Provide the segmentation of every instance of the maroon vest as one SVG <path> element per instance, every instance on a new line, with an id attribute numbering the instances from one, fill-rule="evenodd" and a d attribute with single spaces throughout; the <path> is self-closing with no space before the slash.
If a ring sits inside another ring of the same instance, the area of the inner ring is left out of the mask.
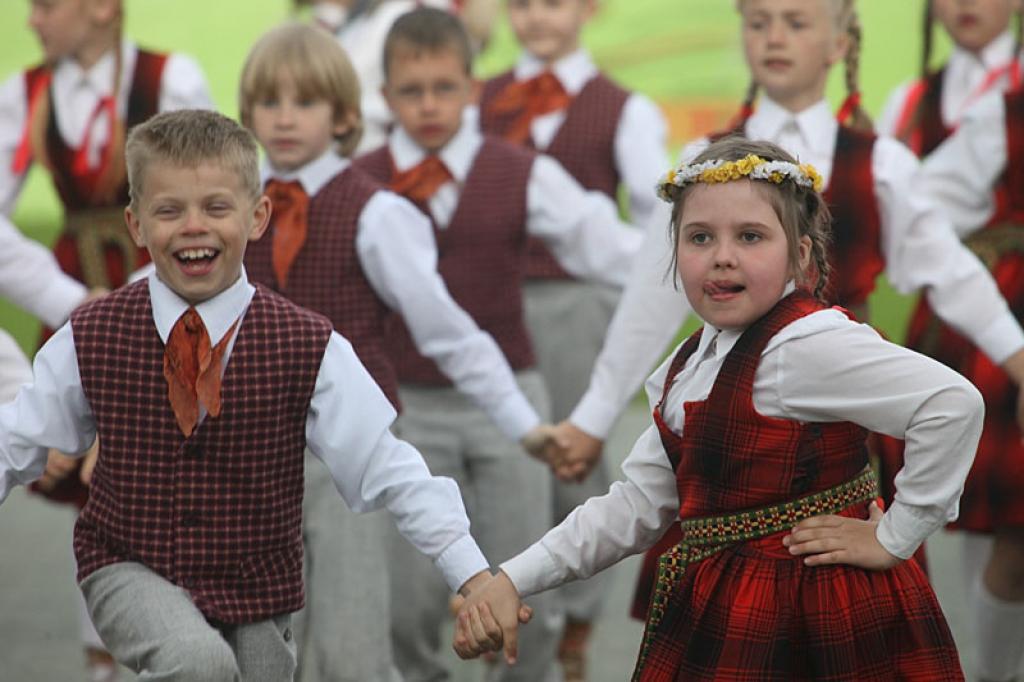
<path id="1" fill-rule="evenodd" d="M 566 111 L 566 118 L 549 147 L 542 151 L 560 162 L 567 171 L 586 189 L 603 192 L 615 202 L 620 181 L 620 176 L 616 165 L 614 143 L 622 112 L 630 94 L 601 73 L 590 80 L 573 100 Z M 500 116 L 488 112 L 488 105 L 502 90 L 514 81 L 514 74 L 510 71 L 485 82 L 481 97 L 481 127 L 486 132 L 502 136 L 516 118 L 516 112 Z M 559 264 L 541 240 L 531 239 L 527 264 L 527 278 L 566 279 L 572 278 Z"/>
<path id="2" fill-rule="evenodd" d="M 838 127 L 831 178 L 823 196 L 832 214 L 832 242 L 829 249 L 832 270 L 825 296 L 830 303 L 849 308 L 863 306 L 874 289 L 877 276 L 884 270 L 885 262 L 881 249 L 881 220 L 874 191 L 874 181 L 871 161 L 876 137 L 873 133 L 861 132 L 845 126 Z M 733 134 L 744 134 L 743 127 L 712 134 L 709 139 L 713 142 Z"/>
<path id="3" fill-rule="evenodd" d="M 206 618 L 229 623 L 247 623 L 298 610 L 304 603 L 301 534 L 305 429 L 309 404 L 331 329 L 330 322 L 259 286 L 241 324 L 223 379 L 221 415 L 205 419 L 188 439 L 181 434 L 168 400 L 163 368 L 164 347 L 154 325 L 146 280 L 127 286 L 72 313 L 71 321 L 82 384 L 93 414 L 102 448 L 87 502 L 76 523 L 74 540 L 79 582 L 98 569 L 117 562 L 139 562 L 186 590 Z"/>
<path id="4" fill-rule="evenodd" d="M 57 124 L 55 106 L 51 106 L 47 122 L 46 135 L 47 154 L 51 162 L 53 182 L 66 210 L 74 210 L 98 206 L 89 189 L 94 185 L 100 169 L 92 169 L 88 177 L 75 176 L 72 172 L 75 150 L 69 147 L 60 133 Z M 128 97 L 125 125 L 125 131 L 155 115 L 158 111 L 162 75 L 168 56 L 139 49 Z M 36 81 L 44 77 L 50 67 L 43 65 L 25 72 L 26 92 L 32 92 Z M 126 205 L 129 199 L 127 182 L 119 189 L 119 198 L 115 205 Z M 123 151 L 113 153 L 123 155 Z"/>
<path id="5" fill-rule="evenodd" d="M 894 135 L 922 158 L 929 154 L 936 148 L 952 133 L 952 129 L 946 126 L 942 119 L 941 104 L 945 67 L 912 85 L 904 102 Z"/>
<path id="6" fill-rule="evenodd" d="M 450 224 L 444 229 L 435 229 L 439 257 L 438 268 L 454 300 L 473 318 L 477 325 L 495 339 L 511 367 L 516 370 L 533 367 L 534 358 L 530 339 L 524 323 L 521 292 L 526 240 L 527 187 L 535 154 L 486 135 L 468 175 Z M 419 354 L 405 325 L 395 316 L 388 338 L 400 382 L 425 385 L 451 385 L 433 361 Z M 382 183 L 390 183 L 394 167 L 389 149 L 384 147 L 357 160 L 356 164 Z M 427 207 L 419 206 L 428 215 Z"/>
<path id="7" fill-rule="evenodd" d="M 808 292 L 798 289 L 745 331 L 729 353 L 706 400 L 686 403 L 683 437 L 671 430 L 662 419 L 662 407 L 673 381 L 699 344 L 700 329 L 683 345 L 670 365 L 661 402 L 653 412 L 665 450 L 676 473 L 681 518 L 693 518 L 774 504 L 829 488 L 856 477 L 867 465 L 866 430 L 852 423 L 809 423 L 763 416 L 753 407 L 753 381 L 764 349 L 773 336 L 790 323 L 823 308 Z"/>
<path id="8" fill-rule="evenodd" d="M 281 288 L 276 280 L 272 265 L 273 219 L 267 233 L 259 240 L 248 245 L 244 262 L 250 279 L 277 291 L 297 304 L 327 316 L 338 332 L 351 342 L 359 359 L 394 406 L 399 409 L 396 374 L 384 346 L 385 322 L 391 310 L 378 296 L 366 278 L 356 248 L 358 220 L 366 204 L 380 188 L 377 182 L 356 169 L 348 168 L 333 178 L 310 200 L 306 241 L 289 271 L 287 287 Z"/>

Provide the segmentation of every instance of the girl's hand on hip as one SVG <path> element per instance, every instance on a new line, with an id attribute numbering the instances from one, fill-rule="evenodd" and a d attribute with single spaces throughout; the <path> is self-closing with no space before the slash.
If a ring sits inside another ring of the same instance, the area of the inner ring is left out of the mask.
<path id="1" fill-rule="evenodd" d="M 869 519 L 862 520 L 834 515 L 826 515 L 805 519 L 795 526 L 790 533 L 783 538 L 783 543 L 793 555 L 806 557 L 803 562 L 809 566 L 844 564 L 872 570 L 885 570 L 897 565 L 902 560 L 887 551 L 877 540 L 876 529 L 883 514 L 877 503 L 873 501 L 869 507 Z"/>

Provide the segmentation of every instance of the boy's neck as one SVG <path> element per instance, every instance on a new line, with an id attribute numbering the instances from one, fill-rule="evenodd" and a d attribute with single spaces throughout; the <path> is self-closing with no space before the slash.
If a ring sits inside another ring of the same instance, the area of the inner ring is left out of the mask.
<path id="1" fill-rule="evenodd" d="M 111 29 L 102 31 L 71 55 L 71 57 L 83 71 L 89 70 L 108 52 L 117 47 L 118 37 L 116 30 Z"/>
<path id="2" fill-rule="evenodd" d="M 580 49 L 579 41 L 575 41 L 565 49 L 561 50 L 557 53 L 546 57 L 542 57 L 532 53 L 529 53 L 532 57 L 542 63 L 545 69 L 553 69 L 556 64 L 575 53 Z"/>

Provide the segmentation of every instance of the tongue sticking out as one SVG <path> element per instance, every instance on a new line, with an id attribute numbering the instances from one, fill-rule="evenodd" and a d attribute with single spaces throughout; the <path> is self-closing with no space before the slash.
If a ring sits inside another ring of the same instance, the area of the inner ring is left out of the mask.
<path id="1" fill-rule="evenodd" d="M 734 294 L 742 291 L 745 287 L 739 284 L 709 282 L 704 285 L 705 293 L 712 296 Z"/>

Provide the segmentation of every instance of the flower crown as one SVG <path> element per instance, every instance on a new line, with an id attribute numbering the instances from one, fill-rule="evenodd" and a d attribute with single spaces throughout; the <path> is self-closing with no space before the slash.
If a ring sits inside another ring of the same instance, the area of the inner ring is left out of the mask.
<path id="1" fill-rule="evenodd" d="M 762 180 L 778 184 L 787 180 L 820 193 L 824 180 L 811 164 L 797 164 L 785 161 L 770 161 L 753 154 L 735 161 L 710 160 L 694 164 L 682 164 L 670 170 L 658 184 L 657 191 L 659 198 L 670 203 L 674 201 L 677 190 L 696 183 L 716 184 L 728 182 L 746 177 L 756 180 Z"/>

